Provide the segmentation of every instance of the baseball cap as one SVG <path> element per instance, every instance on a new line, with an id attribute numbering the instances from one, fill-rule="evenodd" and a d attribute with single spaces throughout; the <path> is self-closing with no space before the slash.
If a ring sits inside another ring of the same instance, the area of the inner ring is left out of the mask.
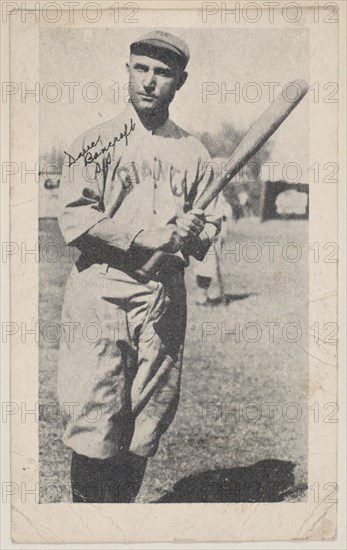
<path id="1" fill-rule="evenodd" d="M 165 61 L 170 60 L 176 62 L 183 70 L 188 63 L 190 56 L 189 48 L 186 43 L 178 37 L 165 31 L 156 30 L 143 35 L 133 42 L 130 46 L 131 53 L 142 55 L 154 55 L 160 57 Z"/>

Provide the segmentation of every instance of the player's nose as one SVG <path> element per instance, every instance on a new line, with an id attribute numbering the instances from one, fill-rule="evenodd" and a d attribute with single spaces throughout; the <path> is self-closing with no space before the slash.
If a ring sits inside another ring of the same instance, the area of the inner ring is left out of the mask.
<path id="1" fill-rule="evenodd" d="M 145 88 L 154 88 L 155 86 L 155 76 L 154 71 L 148 71 L 145 75 L 144 77 L 143 84 Z"/>

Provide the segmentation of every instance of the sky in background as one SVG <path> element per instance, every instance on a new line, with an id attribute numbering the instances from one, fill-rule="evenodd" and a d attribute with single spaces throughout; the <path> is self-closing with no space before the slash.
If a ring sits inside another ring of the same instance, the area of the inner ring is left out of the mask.
<path id="1" fill-rule="evenodd" d="M 170 116 L 177 124 L 193 134 L 205 131 L 216 133 L 224 122 L 230 122 L 239 130 L 245 131 L 270 103 L 270 92 L 266 82 L 277 82 L 281 84 L 275 88 L 277 94 L 283 85 L 297 78 L 309 79 L 309 38 L 307 29 L 216 29 L 182 29 L 166 28 L 186 40 L 192 56 L 187 68 L 189 76 L 186 83 L 176 96 L 171 107 Z M 40 100 L 40 153 L 49 152 L 53 146 L 67 148 L 74 138 L 89 128 L 120 113 L 126 105 L 127 89 L 127 74 L 125 69 L 130 43 L 142 33 L 141 29 L 116 28 L 42 28 L 40 32 L 40 83 L 42 94 Z M 309 102 L 306 98 L 278 130 L 272 139 L 270 159 L 283 165 L 289 162 L 296 162 L 301 166 L 304 174 L 300 181 L 305 181 L 308 167 L 308 110 Z M 96 91 L 94 86 L 84 87 L 91 82 L 97 82 L 102 95 L 99 101 L 93 102 L 83 99 L 82 90 L 93 99 Z M 232 95 L 223 95 L 223 89 L 232 89 L 239 85 L 240 93 L 239 101 Z M 58 102 L 48 102 L 45 97 L 53 97 L 58 86 L 62 94 Z M 67 82 L 79 83 L 74 87 L 74 95 L 70 103 Z M 205 86 L 217 93 L 206 96 L 204 102 L 202 91 Z M 48 83 L 54 82 L 55 86 L 43 88 Z M 257 82 L 257 88 L 248 84 Z M 253 101 L 257 93 L 258 99 Z"/>

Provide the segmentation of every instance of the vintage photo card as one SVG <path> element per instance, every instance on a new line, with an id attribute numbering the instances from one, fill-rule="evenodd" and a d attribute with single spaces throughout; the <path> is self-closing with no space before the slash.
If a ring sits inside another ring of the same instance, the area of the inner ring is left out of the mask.
<path id="1" fill-rule="evenodd" d="M 9 277 L 8 312 L 2 323 L 2 341 L 9 358 L 1 418 L 10 444 L 9 467 L 2 483 L 2 506 L 11 511 L 10 534 L 13 543 L 57 544 L 64 543 L 237 542 L 304 545 L 312 540 L 338 549 L 344 529 L 343 516 L 343 450 L 338 458 L 339 441 L 343 449 L 344 347 L 338 349 L 343 317 L 344 182 L 345 172 L 345 4 L 341 2 L 2 2 L 3 54 L 2 100 L 5 150 L 2 166 L 2 187 L 8 201 L 9 230 L 2 246 L 2 263 Z"/>

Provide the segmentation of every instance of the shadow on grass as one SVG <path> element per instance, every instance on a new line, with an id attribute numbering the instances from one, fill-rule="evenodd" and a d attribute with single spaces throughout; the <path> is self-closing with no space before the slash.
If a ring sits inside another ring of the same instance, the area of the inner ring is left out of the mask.
<path id="1" fill-rule="evenodd" d="M 210 470 L 191 475 L 182 479 L 175 484 L 172 491 L 166 494 L 154 502 L 161 503 L 179 503 L 228 502 L 232 503 L 271 502 L 280 502 L 286 500 L 298 500 L 305 492 L 306 486 L 295 486 L 294 468 L 295 464 L 288 461 L 270 459 L 258 462 L 252 466 L 227 469 Z"/>

